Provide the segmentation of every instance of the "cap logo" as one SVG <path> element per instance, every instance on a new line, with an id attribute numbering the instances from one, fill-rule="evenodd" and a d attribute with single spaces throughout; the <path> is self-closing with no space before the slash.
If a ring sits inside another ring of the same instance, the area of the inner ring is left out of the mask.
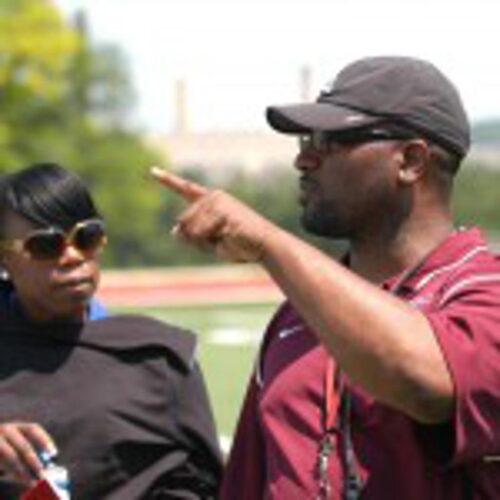
<path id="1" fill-rule="evenodd" d="M 354 115 L 349 115 L 345 117 L 344 121 L 347 123 L 351 124 L 353 123 L 357 123 L 361 121 L 364 121 L 365 117 L 362 115 L 356 114 L 352 114 Z"/>

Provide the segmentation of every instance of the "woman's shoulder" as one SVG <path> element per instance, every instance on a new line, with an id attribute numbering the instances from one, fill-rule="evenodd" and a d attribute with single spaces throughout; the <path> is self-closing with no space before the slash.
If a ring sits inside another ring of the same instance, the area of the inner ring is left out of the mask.
<path id="1" fill-rule="evenodd" d="M 197 337 L 194 333 L 182 328 L 148 316 L 131 314 L 110 315 L 100 319 L 81 322 L 67 322 L 55 321 L 43 323 L 30 322 L 7 314 L 3 318 L 0 313 L 1 330 L 0 343 L 5 343 L 11 350 L 14 344 L 24 349 L 30 348 L 37 349 L 43 344 L 49 345 L 56 349 L 70 350 L 94 350 L 104 352 L 117 356 L 127 356 L 135 354 L 150 353 L 155 356 L 160 354 L 176 361 L 175 365 L 185 372 L 189 372 L 195 364 L 195 356 Z"/>
<path id="2" fill-rule="evenodd" d="M 94 346 L 98 348 L 122 351 L 150 349 L 164 350 L 173 355 L 181 362 L 185 369 L 189 370 L 193 366 L 197 341 L 196 335 L 192 332 L 175 325 L 145 315 L 132 314 L 111 315 L 101 319 L 85 322 L 78 338 L 78 343 L 83 345 Z"/>

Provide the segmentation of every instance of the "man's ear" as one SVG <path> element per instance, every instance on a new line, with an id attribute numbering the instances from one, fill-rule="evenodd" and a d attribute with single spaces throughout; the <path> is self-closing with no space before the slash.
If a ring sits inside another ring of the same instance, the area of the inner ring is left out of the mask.
<path id="1" fill-rule="evenodd" d="M 426 142 L 419 139 L 403 142 L 399 151 L 399 163 L 398 178 L 401 183 L 408 184 L 413 184 L 424 176 L 428 168 L 430 156 L 429 148 Z"/>

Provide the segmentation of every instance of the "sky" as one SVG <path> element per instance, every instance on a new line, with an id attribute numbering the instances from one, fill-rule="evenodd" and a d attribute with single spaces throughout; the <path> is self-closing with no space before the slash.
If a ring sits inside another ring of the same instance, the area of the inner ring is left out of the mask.
<path id="1" fill-rule="evenodd" d="M 471 120 L 475 122 L 500 117 L 500 0 L 89 0 L 54 0 L 68 16 L 80 7 L 87 12 L 94 41 L 116 43 L 126 54 L 138 100 L 135 116 L 136 124 L 150 132 L 163 133 L 171 131 L 175 124 L 174 88 L 178 80 L 186 84 L 189 128 L 194 131 L 233 130 L 267 130 L 263 112 L 268 105 L 300 101 L 299 73 L 305 65 L 311 69 L 312 97 L 346 64 L 361 57 L 376 55 L 406 55 L 427 59 L 440 68 L 458 87 Z"/>

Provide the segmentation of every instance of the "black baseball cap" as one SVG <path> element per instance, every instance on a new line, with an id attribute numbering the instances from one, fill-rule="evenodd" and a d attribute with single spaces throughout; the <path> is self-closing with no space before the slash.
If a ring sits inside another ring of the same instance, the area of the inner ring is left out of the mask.
<path id="1" fill-rule="evenodd" d="M 465 156 L 470 146 L 470 125 L 460 97 L 456 88 L 444 74 L 429 62 L 410 57 L 389 56 L 364 58 L 350 64 L 343 69 L 328 88 L 321 92 L 316 102 L 267 107 L 266 118 L 271 127 L 280 132 L 291 134 L 302 134 L 317 130 L 336 132 L 368 126 L 383 121 L 391 121 L 414 130 L 446 149 L 457 154 L 461 158 Z"/>

